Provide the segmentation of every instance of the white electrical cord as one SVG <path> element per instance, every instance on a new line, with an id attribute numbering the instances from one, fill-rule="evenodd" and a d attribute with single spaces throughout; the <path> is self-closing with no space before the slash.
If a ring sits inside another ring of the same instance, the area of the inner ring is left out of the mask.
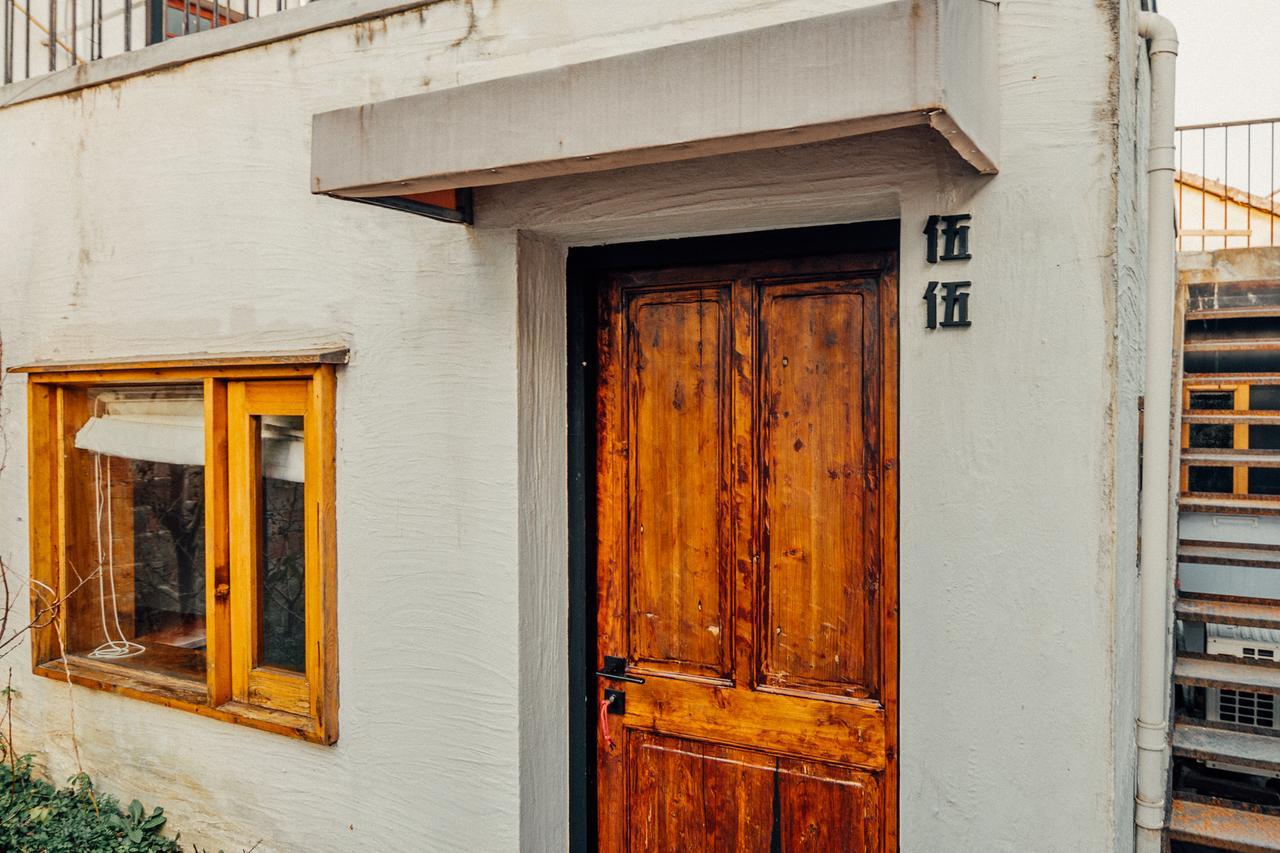
<path id="1" fill-rule="evenodd" d="M 109 629 L 105 605 L 106 597 L 103 576 L 103 505 L 105 501 L 108 538 L 113 531 L 111 497 L 111 478 L 108 472 L 105 498 L 101 483 L 102 454 L 94 453 L 95 508 L 97 543 L 97 566 L 101 627 L 106 641 L 89 653 L 90 657 L 101 659 L 119 659 L 135 656 L 146 651 L 146 647 L 125 637 L 119 619 L 114 571 L 113 549 L 109 537 L 106 552 L 106 567 L 110 578 L 111 608 L 117 639 L 113 639 Z"/>

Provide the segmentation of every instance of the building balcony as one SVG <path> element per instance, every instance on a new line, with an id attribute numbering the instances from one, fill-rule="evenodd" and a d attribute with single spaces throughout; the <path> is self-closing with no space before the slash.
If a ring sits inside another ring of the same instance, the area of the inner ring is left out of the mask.
<path id="1" fill-rule="evenodd" d="M 320 4 L 305 0 L 0 0 L 0 107 L 86 88 L 316 31 L 382 17 L 425 5 L 424 0 L 330 0 Z"/>

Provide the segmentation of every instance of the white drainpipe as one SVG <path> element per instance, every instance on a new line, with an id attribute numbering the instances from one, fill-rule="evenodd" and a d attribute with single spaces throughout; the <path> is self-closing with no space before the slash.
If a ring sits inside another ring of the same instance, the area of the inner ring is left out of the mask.
<path id="1" fill-rule="evenodd" d="M 1151 72 L 1147 260 L 1146 368 L 1143 451 L 1143 484 L 1140 506 L 1141 551 L 1140 556 L 1139 696 L 1137 730 L 1136 850 L 1140 853 L 1160 853 L 1165 816 L 1168 742 L 1167 701 L 1170 693 L 1169 650 L 1170 624 L 1170 547 L 1174 526 L 1175 500 L 1171 472 L 1177 470 L 1175 456 L 1181 443 L 1173 441 L 1180 424 L 1180 400 L 1172 394 L 1176 355 L 1173 351 L 1175 282 L 1174 181 L 1174 100 L 1177 33 L 1170 21 L 1154 13 L 1141 12 L 1139 18 L 1139 34 L 1148 41 Z"/>

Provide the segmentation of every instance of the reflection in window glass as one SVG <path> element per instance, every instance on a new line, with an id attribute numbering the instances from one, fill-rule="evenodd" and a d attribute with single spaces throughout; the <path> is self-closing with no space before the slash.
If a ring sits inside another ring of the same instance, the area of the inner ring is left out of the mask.
<path id="1" fill-rule="evenodd" d="M 202 32 L 213 28 L 213 11 L 211 2 L 207 5 L 199 0 L 167 0 L 164 10 L 164 39 L 171 39 L 190 33 Z M 226 3 L 219 5 L 218 26 L 225 26 L 231 21 L 228 17 Z"/>
<path id="2" fill-rule="evenodd" d="M 97 388 L 87 394 L 87 417 L 74 439 L 84 471 L 84 488 L 76 509 L 89 542 L 80 560 L 86 564 L 69 618 L 70 648 L 74 653 L 202 680 L 205 672 L 204 437 L 202 390 L 199 386 Z"/>
<path id="3" fill-rule="evenodd" d="M 304 419 L 300 416 L 266 416 L 258 419 L 259 448 L 262 472 L 260 497 L 261 517 L 260 613 L 261 650 L 259 663 L 299 672 L 305 672 L 305 523 L 303 433 Z"/>

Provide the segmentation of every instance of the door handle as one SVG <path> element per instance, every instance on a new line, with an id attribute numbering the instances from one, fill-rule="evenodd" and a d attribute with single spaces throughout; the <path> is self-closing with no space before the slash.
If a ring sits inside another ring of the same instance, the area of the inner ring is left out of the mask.
<path id="1" fill-rule="evenodd" d="M 646 682 L 643 678 L 626 674 L 626 662 L 625 658 L 614 656 L 605 656 L 603 668 L 595 673 L 596 677 L 636 684 L 642 684 Z"/>

